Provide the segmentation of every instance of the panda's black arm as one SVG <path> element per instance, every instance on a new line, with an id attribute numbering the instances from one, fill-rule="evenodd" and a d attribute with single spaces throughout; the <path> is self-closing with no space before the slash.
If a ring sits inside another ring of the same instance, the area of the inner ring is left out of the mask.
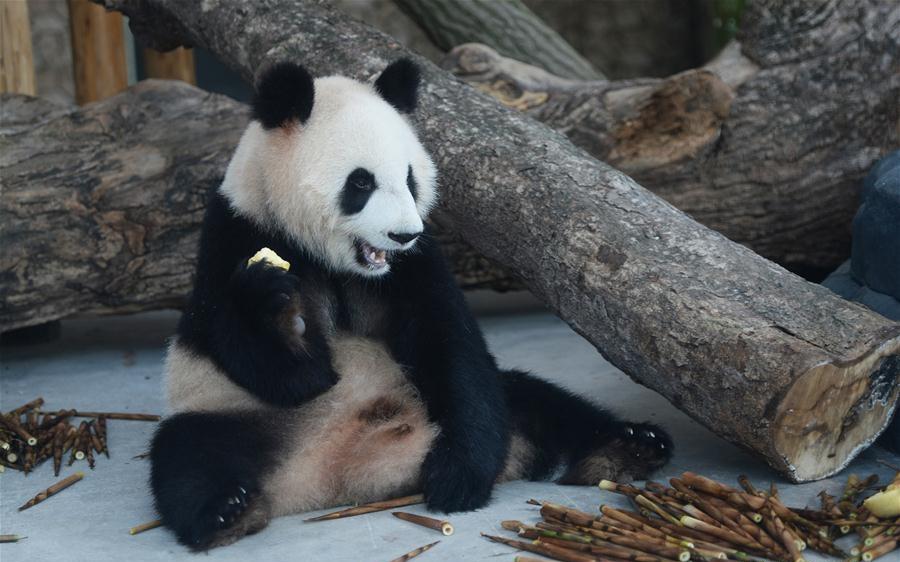
<path id="1" fill-rule="evenodd" d="M 233 381 L 264 401 L 280 406 L 297 406 L 330 388 L 338 380 L 332 368 L 328 345 L 314 318 L 306 317 L 303 336 L 296 332 L 295 318 L 303 311 L 301 282 L 297 277 L 264 263 L 246 267 L 247 258 L 263 247 L 269 247 L 289 261 L 299 259 L 286 243 L 262 231 L 248 221 L 235 215 L 221 194 L 212 192 L 202 231 L 194 288 L 178 328 L 179 341 L 210 357 Z"/>
<path id="2" fill-rule="evenodd" d="M 413 381 L 427 406 L 430 417 L 440 425 L 441 433 L 426 461 L 424 469 L 426 498 L 429 507 L 443 511 L 458 511 L 478 508 L 488 501 L 493 483 L 502 469 L 508 446 L 509 434 L 507 410 L 497 367 L 480 330 L 438 247 L 431 237 L 421 240 L 415 253 L 405 256 L 394 270 L 391 347 L 399 362 L 408 367 Z"/>

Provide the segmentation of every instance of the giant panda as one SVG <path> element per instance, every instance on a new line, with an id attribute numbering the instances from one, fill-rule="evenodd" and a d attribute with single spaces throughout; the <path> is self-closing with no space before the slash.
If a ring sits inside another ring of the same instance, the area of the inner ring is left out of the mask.
<path id="1" fill-rule="evenodd" d="M 495 482 L 512 479 L 555 479 L 564 484 L 594 484 L 601 478 L 625 480 L 645 477 L 668 461 L 673 448 L 666 432 L 650 424 L 626 423 L 582 399 L 526 373 L 499 369 L 465 300 L 424 222 L 437 200 L 437 171 L 411 124 L 420 82 L 420 70 L 407 58 L 390 64 L 371 85 L 336 75 L 314 79 L 299 64 L 279 63 L 262 72 L 253 104 L 253 118 L 239 142 L 221 185 L 211 192 L 202 229 L 194 287 L 165 359 L 169 415 L 161 424 L 151 443 L 151 488 L 160 518 L 185 546 L 201 550 L 228 543 L 263 528 L 271 518 L 285 514 L 422 492 L 429 509 L 441 512 L 472 510 L 487 504 Z M 248 258 L 266 246 L 292 264 L 288 272 L 261 261 L 248 266 Z"/>

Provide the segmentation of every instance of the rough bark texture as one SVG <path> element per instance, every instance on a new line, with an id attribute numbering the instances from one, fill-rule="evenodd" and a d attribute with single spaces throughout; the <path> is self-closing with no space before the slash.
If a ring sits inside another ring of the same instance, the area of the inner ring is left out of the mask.
<path id="1" fill-rule="evenodd" d="M 505 55 L 540 67 L 561 76 L 582 79 L 602 79 L 602 75 L 554 30 L 549 27 L 520 0 L 469 0 L 462 2 L 455 0 L 393 0 L 405 13 L 422 28 L 437 46 L 447 51 L 462 43 L 477 42 L 489 45 Z"/>
<path id="2" fill-rule="evenodd" d="M 179 306 L 190 289 L 207 189 L 219 183 L 249 114 L 244 104 L 176 82 L 144 81 L 123 94 L 80 109 L 25 96 L 5 95 L 0 98 L 0 174 L 3 178 L 0 217 L 0 332 L 50 321 L 77 313 L 124 313 Z M 449 255 L 462 287 L 507 290 L 517 286 L 511 276 L 477 253 L 456 235 L 441 227 L 437 233 Z"/>
<path id="3" fill-rule="evenodd" d="M 0 211 L 0 331 L 57 319 L 77 312 L 118 313 L 177 306 L 188 291 L 194 267 L 199 230 L 205 206 L 206 190 L 219 182 L 248 115 L 242 105 L 222 96 L 212 95 L 183 84 L 146 81 L 125 93 L 82 108 L 64 106 L 25 96 L 4 96 L 0 101 L 0 173 L 3 183 Z"/>
<path id="4" fill-rule="evenodd" d="M 763 9 L 747 11 L 742 44 L 733 44 L 705 68 L 683 72 L 664 80 L 647 79 L 609 82 L 579 82 L 561 79 L 477 45 L 459 46 L 442 64 L 482 90 L 563 133 L 594 156 L 617 167 L 700 222 L 772 260 L 797 271 L 830 272 L 849 256 L 850 223 L 856 210 L 861 179 L 877 159 L 900 144 L 900 3 L 888 1 L 821 5 L 780 19 Z"/>
<path id="5" fill-rule="evenodd" d="M 753 451 L 791 479 L 799 481 L 822 477 L 837 471 L 882 430 L 897 400 L 900 365 L 900 326 L 805 281 L 691 219 L 620 172 L 592 158 L 543 124 L 503 107 L 420 59 L 425 75 L 417 124 L 442 173 L 443 204 L 457 231 L 484 254 L 511 267 L 534 292 L 632 378 L 655 389 L 718 434 Z M 287 58 L 304 61 L 315 74 L 339 72 L 367 80 L 404 52 L 394 41 L 364 25 L 344 18 L 320 2 L 283 0 L 192 2 L 177 0 L 105 0 L 128 14 L 138 35 L 154 35 L 161 45 L 193 44 L 209 48 L 249 80 L 268 63 Z M 763 13 L 778 30 L 799 13 L 774 3 Z M 826 10 L 816 24 L 831 27 L 831 18 L 847 19 L 847 14 L 837 8 Z M 795 52 L 802 44 L 782 44 L 780 49 Z"/>

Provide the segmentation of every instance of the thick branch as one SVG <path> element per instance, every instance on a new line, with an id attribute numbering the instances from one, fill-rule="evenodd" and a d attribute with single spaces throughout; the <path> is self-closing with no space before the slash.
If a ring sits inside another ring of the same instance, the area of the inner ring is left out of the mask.
<path id="1" fill-rule="evenodd" d="M 59 106 L 31 97 L 10 95 L 0 96 L 0 176 L 3 180 L 0 214 L 0 331 L 47 322 L 79 312 L 120 313 L 179 306 L 190 289 L 207 189 L 220 183 L 227 162 L 247 121 L 247 108 L 227 97 L 209 94 L 180 82 L 145 81 L 123 94 L 83 108 Z M 517 286 L 511 277 L 443 227 L 437 233 L 448 252 L 460 285 L 467 288 L 509 289 Z"/>
<path id="2" fill-rule="evenodd" d="M 489 45 L 505 55 L 540 67 L 561 76 L 582 79 L 602 79 L 602 75 L 568 43 L 519 0 L 469 0 L 462 2 L 455 0 L 393 0 L 397 5 L 419 25 L 437 46 L 447 51 L 462 43 L 477 42 Z"/>
<path id="3" fill-rule="evenodd" d="M 611 82 L 582 82 L 560 79 L 537 68 L 497 55 L 491 48 L 475 44 L 456 47 L 442 65 L 505 103 L 549 125 L 598 158 L 617 167 L 700 222 L 786 266 L 830 271 L 849 256 L 850 222 L 855 212 L 861 179 L 879 157 L 900 143 L 900 4 L 887 2 L 870 5 L 858 21 L 852 9 L 845 14 L 831 12 L 836 21 L 806 30 L 807 40 L 819 45 L 819 50 L 787 57 L 757 53 L 766 39 L 751 25 L 743 47 L 734 43 L 706 68 L 681 73 L 664 80 L 649 79 Z M 783 29 L 786 40 L 796 29 Z"/>
<path id="4" fill-rule="evenodd" d="M 441 168 L 444 206 L 459 232 L 480 251 L 509 266 L 539 296 L 628 375 L 659 392 L 720 435 L 752 450 L 793 480 L 820 478 L 839 469 L 883 429 L 897 399 L 900 364 L 900 326 L 805 281 L 695 222 L 618 171 L 591 158 L 560 135 L 528 117 L 509 111 L 421 59 L 425 83 L 417 119 L 423 138 Z M 164 14 L 180 23 L 184 41 L 209 48 L 249 79 L 265 65 L 286 58 L 304 61 L 317 74 L 340 72 L 366 80 L 403 53 L 395 42 L 368 27 L 340 16 L 322 2 L 221 0 L 215 4 L 162 0 L 105 0 L 138 22 Z M 791 18 L 798 12 L 774 10 L 773 18 Z M 849 19 L 849 14 L 837 10 L 829 18 Z M 842 2 L 841 9 L 857 14 L 857 7 Z"/>

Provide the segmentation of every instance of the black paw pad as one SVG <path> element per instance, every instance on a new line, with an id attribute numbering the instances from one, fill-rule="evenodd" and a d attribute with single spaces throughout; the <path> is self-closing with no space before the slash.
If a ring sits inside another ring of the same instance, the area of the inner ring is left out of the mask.
<path id="1" fill-rule="evenodd" d="M 220 532 L 233 526 L 241 519 L 256 494 L 255 490 L 244 484 L 236 484 L 228 487 L 206 504 L 188 529 L 184 529 L 184 533 L 179 533 L 181 541 L 196 550 L 203 550 L 209 547 Z"/>
<path id="2" fill-rule="evenodd" d="M 251 496 L 244 486 L 238 486 L 231 490 L 231 494 L 227 494 L 216 501 L 213 508 L 214 524 L 220 528 L 225 528 L 233 525 L 246 509 Z"/>
<path id="3" fill-rule="evenodd" d="M 650 424 L 624 424 L 622 428 L 623 439 L 634 457 L 652 462 L 657 459 L 664 461 L 672 455 L 672 441 L 668 434 L 657 426 Z"/>

